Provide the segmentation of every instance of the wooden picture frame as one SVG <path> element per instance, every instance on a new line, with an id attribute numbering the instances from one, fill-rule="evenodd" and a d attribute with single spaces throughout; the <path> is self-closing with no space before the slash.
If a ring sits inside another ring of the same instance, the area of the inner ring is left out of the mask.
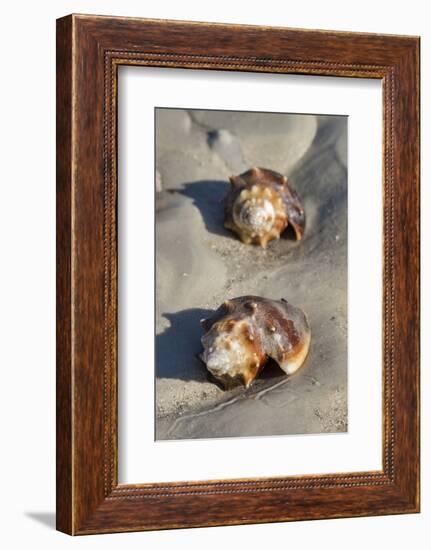
<path id="1" fill-rule="evenodd" d="M 419 38 L 415 37 L 124 18 L 72 15 L 57 20 L 57 529 L 69 534 L 82 534 L 405 513 L 419 512 Z M 379 471 L 269 478 L 132 485 L 118 485 L 117 470 L 117 247 L 116 235 L 117 67 L 125 65 L 354 77 L 381 79 L 383 86 L 384 169 L 383 355 L 383 469 Z"/>

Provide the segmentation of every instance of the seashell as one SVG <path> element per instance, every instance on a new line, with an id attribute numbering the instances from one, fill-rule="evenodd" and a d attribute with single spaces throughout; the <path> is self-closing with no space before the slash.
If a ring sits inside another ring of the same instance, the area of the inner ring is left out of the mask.
<path id="1" fill-rule="evenodd" d="M 248 387 L 262 370 L 270 358 L 274 360 L 286 374 L 291 375 L 301 367 L 308 353 L 311 335 L 309 326 L 305 314 L 301 309 L 290 304 L 284 300 L 272 300 L 255 296 L 244 296 L 225 301 L 210 319 L 204 319 L 200 322 L 206 331 L 201 340 L 204 350 L 200 356 L 209 372 L 226 388 L 241 384 Z"/>
<path id="2" fill-rule="evenodd" d="M 243 243 L 248 244 L 258 244 L 265 248 L 270 240 L 277 239 L 290 223 L 294 230 L 297 241 L 302 238 L 305 227 L 305 214 L 296 192 L 290 187 L 286 177 L 272 170 L 254 167 L 240 175 L 230 177 L 231 188 L 225 200 L 225 227 L 237 233 Z"/>

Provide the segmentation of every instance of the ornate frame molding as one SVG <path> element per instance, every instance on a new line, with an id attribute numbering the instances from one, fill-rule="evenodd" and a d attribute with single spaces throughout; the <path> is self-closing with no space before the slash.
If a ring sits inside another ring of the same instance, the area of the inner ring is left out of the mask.
<path id="1" fill-rule="evenodd" d="M 419 43 L 418 38 L 315 31 L 82 16 L 71 16 L 58 20 L 58 136 L 57 140 L 58 248 L 57 519 L 58 529 L 72 534 L 179 527 L 414 512 L 419 510 L 419 377 L 419 267 L 419 190 Z M 383 80 L 384 125 L 384 161 L 383 370 L 383 471 L 372 472 L 199 482 L 119 485 L 117 474 L 117 253 L 116 214 L 117 180 L 117 70 L 119 65 L 131 65 L 342 76 Z M 228 46 L 217 47 L 218 39 L 229 37 Z M 266 36 L 262 46 L 254 46 L 256 37 Z M 260 510 L 253 503 L 253 495 L 259 495 Z M 223 509 L 229 501 L 229 514 Z"/>

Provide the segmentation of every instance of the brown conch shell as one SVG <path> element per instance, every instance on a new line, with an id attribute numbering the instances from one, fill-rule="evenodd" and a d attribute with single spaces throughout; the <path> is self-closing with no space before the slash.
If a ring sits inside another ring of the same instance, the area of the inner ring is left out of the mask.
<path id="1" fill-rule="evenodd" d="M 309 349 L 311 334 L 306 317 L 302 310 L 283 300 L 272 300 L 254 296 L 245 296 L 229 300 L 219 307 L 211 319 L 202 319 L 201 323 L 206 331 L 201 340 L 204 350 L 200 356 L 210 373 L 227 388 L 242 384 L 248 387 L 262 370 L 264 366 L 270 358 L 277 362 L 281 369 L 289 375 L 298 370 L 305 360 Z"/>
<path id="2" fill-rule="evenodd" d="M 305 227 L 305 214 L 296 192 L 289 185 L 286 177 L 272 170 L 254 167 L 240 175 L 230 177 L 231 188 L 225 200 L 225 227 L 237 233 L 243 243 L 248 244 L 258 244 L 265 248 L 270 240 L 279 238 L 282 233 L 291 223 L 298 241 L 302 238 Z"/>

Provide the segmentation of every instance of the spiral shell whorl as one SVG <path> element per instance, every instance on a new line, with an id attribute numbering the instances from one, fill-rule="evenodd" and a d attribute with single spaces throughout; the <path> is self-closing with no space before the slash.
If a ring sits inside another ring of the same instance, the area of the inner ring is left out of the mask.
<path id="1" fill-rule="evenodd" d="M 242 241 L 247 244 L 255 243 L 265 248 L 268 242 L 273 239 L 278 239 L 290 222 L 293 227 L 298 240 L 302 237 L 305 224 L 304 212 L 294 191 L 289 188 L 286 177 L 273 171 L 261 168 L 254 168 L 238 176 L 231 177 L 232 187 L 225 201 L 225 226 L 236 232 Z"/>
<path id="2" fill-rule="evenodd" d="M 233 206 L 232 216 L 235 223 L 242 232 L 252 238 L 256 236 L 261 237 L 270 232 L 274 225 L 277 210 L 270 192 L 266 193 L 264 191 L 270 191 L 254 185 L 254 191 L 244 189 L 237 198 Z"/>

